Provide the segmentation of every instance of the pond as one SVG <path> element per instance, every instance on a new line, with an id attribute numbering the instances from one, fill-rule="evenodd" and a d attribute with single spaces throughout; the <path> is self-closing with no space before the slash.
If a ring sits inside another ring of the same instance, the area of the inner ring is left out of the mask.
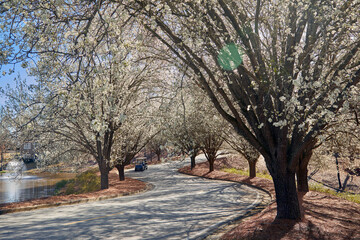
<path id="1" fill-rule="evenodd" d="M 52 196 L 54 193 L 54 185 L 60 180 L 73 178 L 76 174 L 68 173 L 42 173 L 30 174 L 26 172 L 26 165 L 19 163 L 21 165 L 15 164 L 15 172 L 10 169 L 5 173 L 0 174 L 0 203 L 6 203 L 17 202 L 44 197 Z"/>

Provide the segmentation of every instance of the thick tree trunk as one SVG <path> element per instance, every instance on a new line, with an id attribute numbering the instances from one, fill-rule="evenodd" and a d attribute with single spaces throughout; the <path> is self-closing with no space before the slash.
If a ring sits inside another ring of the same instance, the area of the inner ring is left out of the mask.
<path id="1" fill-rule="evenodd" d="M 194 167 L 195 169 L 196 163 L 195 162 L 195 158 L 196 156 L 195 155 L 191 155 L 190 160 L 191 158 L 191 171 Z"/>
<path id="2" fill-rule="evenodd" d="M 101 157 L 98 158 L 100 159 L 97 159 L 100 174 L 101 184 L 101 189 L 108 189 L 109 187 L 109 182 L 108 178 L 109 170 L 106 164 L 106 161 Z"/>
<path id="3" fill-rule="evenodd" d="M 252 178 L 256 177 L 256 161 L 248 161 L 249 167 L 249 177 Z"/>
<path id="4" fill-rule="evenodd" d="M 125 179 L 125 175 L 124 170 L 125 166 L 123 165 L 116 165 L 117 171 L 118 169 L 119 177 L 119 181 L 124 181 Z"/>
<path id="5" fill-rule="evenodd" d="M 108 172 L 109 171 L 100 171 L 101 175 L 101 189 L 108 189 L 109 187 Z"/>
<path id="6" fill-rule="evenodd" d="M 110 156 L 113 132 L 106 132 L 104 138 L 104 146 L 102 149 L 102 142 L 100 139 L 100 134 L 98 133 L 96 137 L 96 139 L 97 155 L 95 156 L 97 161 L 100 173 L 101 183 L 101 189 L 108 189 L 109 187 L 109 181 L 108 176 L 110 169 L 108 163 L 106 159 L 110 159 Z"/>
<path id="7" fill-rule="evenodd" d="M 312 155 L 312 150 L 307 150 L 309 151 L 304 151 L 304 152 L 299 160 L 299 165 L 296 173 L 297 183 L 298 192 L 305 192 L 305 193 L 309 191 L 308 181 L 307 176 L 308 178 L 308 171 L 307 167 Z"/>
<path id="8" fill-rule="evenodd" d="M 278 174 L 277 176 L 273 176 L 273 180 L 275 188 L 276 195 L 277 209 L 277 214 L 276 218 L 281 219 L 301 219 L 301 214 L 300 207 L 295 181 L 295 173 L 288 172 L 284 174 Z"/>
<path id="9" fill-rule="evenodd" d="M 307 176 L 308 178 L 308 170 L 306 166 L 305 168 L 299 167 L 297 171 L 297 176 L 296 174 L 297 180 L 297 186 L 298 192 L 308 192 L 309 190 L 308 181 Z"/>

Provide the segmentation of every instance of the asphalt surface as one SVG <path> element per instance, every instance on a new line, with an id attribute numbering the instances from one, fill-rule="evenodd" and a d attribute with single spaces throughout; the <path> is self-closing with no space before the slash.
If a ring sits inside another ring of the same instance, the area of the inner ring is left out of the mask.
<path id="1" fill-rule="evenodd" d="M 48 239 L 52 240 L 59 239 L 148 239 L 202 239 L 220 225 L 243 214 L 260 203 L 262 199 L 259 190 L 237 183 L 209 180 L 185 175 L 178 173 L 177 169 L 183 166 L 186 162 L 173 162 L 159 165 L 150 165 L 148 170 L 141 172 L 128 171 L 125 175 L 154 184 L 154 188 L 150 191 L 135 195 L 88 203 L 41 209 L 25 212 L 6 214 L 0 216 L 0 239 Z"/>

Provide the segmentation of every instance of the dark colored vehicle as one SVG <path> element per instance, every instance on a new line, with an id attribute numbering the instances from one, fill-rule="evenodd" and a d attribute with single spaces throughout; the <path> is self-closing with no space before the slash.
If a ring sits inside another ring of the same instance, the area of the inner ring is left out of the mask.
<path id="1" fill-rule="evenodd" d="M 143 171 L 147 169 L 148 169 L 147 162 L 146 163 L 146 159 L 145 157 L 143 158 L 139 158 L 136 160 L 135 167 L 135 171 Z"/>

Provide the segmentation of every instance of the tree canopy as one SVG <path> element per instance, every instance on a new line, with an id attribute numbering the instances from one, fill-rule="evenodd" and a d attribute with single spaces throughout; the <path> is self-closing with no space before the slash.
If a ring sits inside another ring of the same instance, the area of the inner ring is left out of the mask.
<path id="1" fill-rule="evenodd" d="M 170 49 L 176 57 L 190 68 L 197 77 L 196 80 L 208 94 L 219 113 L 248 141 L 263 155 L 275 185 L 279 218 L 300 218 L 300 212 L 294 180 L 295 172 L 299 169 L 307 167 L 309 156 L 319 136 L 330 121 L 341 108 L 348 108 L 347 99 L 352 88 L 357 85 L 360 79 L 360 44 L 358 12 L 360 1 L 235 1 L 208 1 L 132 1 L 128 8 L 132 16 L 137 16 L 147 29 Z"/>
<path id="2" fill-rule="evenodd" d="M 304 1 L 220 0 L 160 0 L 76 1 L 33 1 L 22 0 L 1 2 L 2 28 L 7 35 L 0 41 L 1 51 L 0 63 L 13 63 L 26 60 L 31 65 L 30 59 L 37 63 L 39 71 L 54 76 L 65 73 L 64 77 L 74 83 L 74 87 L 88 74 L 96 74 L 90 79 L 95 81 L 108 73 L 112 64 L 102 68 L 102 60 L 113 62 L 109 57 L 125 51 L 130 43 L 141 41 L 155 43 L 150 51 L 176 66 L 186 66 L 189 75 L 206 93 L 219 114 L 264 157 L 275 186 L 278 218 L 297 219 L 301 217 L 295 182 L 295 172 L 300 180 L 306 177 L 308 164 L 312 151 L 330 123 L 341 111 L 345 112 L 351 107 L 348 100 L 360 81 L 360 37 L 359 0 Z M 94 118 L 90 126 L 97 127 L 99 135 L 110 128 Z M 119 43 L 117 39 L 124 30 L 131 29 L 126 32 L 128 41 Z M 147 30 L 146 34 L 135 34 L 141 30 Z M 84 96 L 80 94 L 75 96 L 81 100 Z M 105 48 L 105 54 L 97 54 Z M 100 82 L 100 90 L 105 83 Z M 136 49 L 141 53 L 141 46 Z"/>

